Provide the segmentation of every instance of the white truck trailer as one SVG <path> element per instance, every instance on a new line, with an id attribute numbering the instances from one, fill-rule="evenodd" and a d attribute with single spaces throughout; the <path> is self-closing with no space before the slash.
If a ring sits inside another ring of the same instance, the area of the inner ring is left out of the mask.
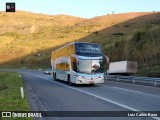
<path id="1" fill-rule="evenodd" d="M 119 61 L 117 62 L 111 62 L 109 65 L 109 71 L 108 69 L 107 74 L 114 75 L 134 75 L 137 71 L 137 62 L 129 61 Z"/>

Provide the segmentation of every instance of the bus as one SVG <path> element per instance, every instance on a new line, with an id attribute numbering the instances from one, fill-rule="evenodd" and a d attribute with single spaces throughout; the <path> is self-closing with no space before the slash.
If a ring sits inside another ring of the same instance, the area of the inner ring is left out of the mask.
<path id="1" fill-rule="evenodd" d="M 98 44 L 94 43 L 84 42 L 72 42 L 52 52 L 51 59 L 51 66 L 52 68 L 51 73 L 53 77 L 54 80 L 60 80 L 67 81 L 70 85 L 75 84 L 93 84 L 102 83 L 104 82 L 104 78 L 103 57 L 101 48 Z"/>

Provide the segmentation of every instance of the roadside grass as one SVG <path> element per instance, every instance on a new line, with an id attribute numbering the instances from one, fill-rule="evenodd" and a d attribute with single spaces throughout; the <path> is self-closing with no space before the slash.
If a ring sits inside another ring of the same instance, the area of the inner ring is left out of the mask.
<path id="1" fill-rule="evenodd" d="M 0 111 L 30 111 L 29 105 L 27 100 L 26 93 L 25 91 L 24 95 L 24 99 L 21 98 L 20 87 L 23 87 L 23 82 L 18 73 L 11 73 L 1 72 L 0 75 Z M 31 118 L 11 118 L 9 119 L 18 120 L 22 120 L 20 119 L 27 120 L 34 120 Z M 8 120 L 8 118 L 3 118 L 3 120 Z"/>

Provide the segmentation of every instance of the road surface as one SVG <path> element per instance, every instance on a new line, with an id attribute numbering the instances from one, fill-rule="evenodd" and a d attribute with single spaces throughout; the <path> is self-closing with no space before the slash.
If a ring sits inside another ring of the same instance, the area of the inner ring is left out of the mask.
<path id="1" fill-rule="evenodd" d="M 66 82 L 58 81 L 54 81 L 51 75 L 44 75 L 43 72 L 37 71 L 21 71 L 21 74 L 24 81 L 26 92 L 27 90 L 27 95 L 30 105 L 32 111 L 103 111 L 113 111 L 113 115 L 115 111 L 160 111 L 160 88 L 147 86 L 124 83 L 119 83 L 105 80 L 104 84 L 100 84 L 93 86 L 80 85 L 76 86 L 69 86 Z M 99 117 L 95 115 L 94 117 L 51 117 L 41 119 L 65 120 L 70 120 L 75 119 L 82 120 L 80 119 L 91 120 L 128 120 L 160 120 L 160 117 L 127 117 Z M 37 118 L 40 119 L 42 118 Z"/>

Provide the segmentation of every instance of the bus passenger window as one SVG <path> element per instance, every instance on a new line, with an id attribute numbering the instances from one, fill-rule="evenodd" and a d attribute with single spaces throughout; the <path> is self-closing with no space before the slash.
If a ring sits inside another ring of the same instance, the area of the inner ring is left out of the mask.
<path id="1" fill-rule="evenodd" d="M 65 63 L 66 65 L 66 69 L 64 70 L 69 71 L 69 64 Z"/>

